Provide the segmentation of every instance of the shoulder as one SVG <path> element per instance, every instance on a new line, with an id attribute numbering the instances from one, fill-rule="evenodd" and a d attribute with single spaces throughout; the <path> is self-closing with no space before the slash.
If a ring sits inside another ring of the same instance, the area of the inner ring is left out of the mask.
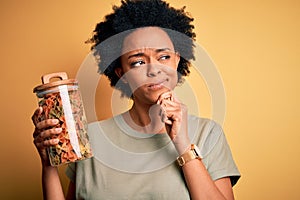
<path id="1" fill-rule="evenodd" d="M 105 119 L 102 120 L 89 123 L 88 126 L 89 131 L 91 131 L 99 128 L 100 127 L 106 129 L 104 128 L 113 127 L 111 126 L 116 125 L 116 121 L 118 120 L 119 116 L 114 116 L 116 117 L 113 117 Z"/>
<path id="2" fill-rule="evenodd" d="M 219 126 L 220 128 L 220 124 L 214 120 L 209 118 L 205 118 L 194 115 L 188 115 L 188 119 L 189 123 L 191 123 L 195 124 L 195 123 L 199 126 L 203 127 L 207 127 L 208 129 L 208 127 L 212 128 L 216 126 L 217 127 Z"/>
<path id="3" fill-rule="evenodd" d="M 200 147 L 203 156 L 207 155 L 213 148 L 217 145 L 221 138 L 225 137 L 223 130 L 220 124 L 219 124 L 215 121 L 211 119 L 198 117 L 196 116 L 190 115 L 188 119 L 189 120 L 188 125 L 189 123 L 189 135 L 191 139 L 191 141 L 199 147 Z"/>
<path id="4" fill-rule="evenodd" d="M 188 119 L 189 123 L 197 124 L 198 126 L 205 127 L 211 127 L 211 128 L 215 126 L 219 126 L 219 124 L 215 121 L 211 119 L 207 118 L 204 118 L 193 115 L 188 115 Z"/>
<path id="5" fill-rule="evenodd" d="M 194 137 L 197 137 L 206 138 L 208 135 L 213 134 L 219 135 L 223 133 L 222 127 L 215 121 L 211 119 L 198 117 L 193 115 L 189 115 L 188 118 L 188 122 L 189 132 L 193 132 L 195 133 Z"/>
<path id="6" fill-rule="evenodd" d="M 104 119 L 97 121 L 91 122 L 87 125 L 90 126 L 94 126 L 99 124 L 103 125 L 112 123 L 114 121 L 115 117 L 109 117 L 111 118 Z"/>

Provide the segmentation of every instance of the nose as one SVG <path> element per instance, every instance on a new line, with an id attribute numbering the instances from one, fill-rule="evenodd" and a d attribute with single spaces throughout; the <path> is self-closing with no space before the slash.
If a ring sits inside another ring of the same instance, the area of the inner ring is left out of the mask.
<path id="1" fill-rule="evenodd" d="M 150 77 L 155 77 L 159 74 L 161 74 L 161 67 L 159 65 L 155 64 L 149 64 L 147 67 L 147 76 Z"/>
<path id="2" fill-rule="evenodd" d="M 161 68 L 160 64 L 158 60 L 151 56 L 149 59 L 149 62 L 147 66 L 147 76 L 150 77 L 154 77 L 161 73 Z"/>

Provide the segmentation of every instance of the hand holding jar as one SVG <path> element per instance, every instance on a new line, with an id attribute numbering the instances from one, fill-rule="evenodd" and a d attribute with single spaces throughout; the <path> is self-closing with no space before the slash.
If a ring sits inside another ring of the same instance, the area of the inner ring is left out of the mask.
<path id="1" fill-rule="evenodd" d="M 34 90 L 39 100 L 39 106 L 41 107 L 36 110 L 32 118 L 33 122 L 35 125 L 34 138 L 34 142 L 41 156 L 42 162 L 48 162 L 47 155 L 48 153 L 50 164 L 53 166 L 84 159 L 92 156 L 90 145 L 87 133 L 87 123 L 77 81 L 72 79 L 67 79 L 66 73 L 54 73 L 43 76 L 42 79 L 43 84 L 34 88 Z M 58 78 L 62 80 L 49 83 L 51 78 Z M 47 154 L 45 150 L 45 149 L 47 149 Z"/>

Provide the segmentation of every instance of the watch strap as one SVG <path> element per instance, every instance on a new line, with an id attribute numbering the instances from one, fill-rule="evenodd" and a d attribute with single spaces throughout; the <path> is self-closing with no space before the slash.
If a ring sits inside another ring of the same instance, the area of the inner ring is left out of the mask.
<path id="1" fill-rule="evenodd" d="M 177 157 L 177 159 L 178 165 L 182 167 L 183 166 L 188 162 L 192 160 L 197 159 L 201 160 L 199 153 L 200 152 L 197 152 L 195 148 L 198 148 L 193 144 L 191 144 L 191 149 L 181 155 L 182 156 Z"/>

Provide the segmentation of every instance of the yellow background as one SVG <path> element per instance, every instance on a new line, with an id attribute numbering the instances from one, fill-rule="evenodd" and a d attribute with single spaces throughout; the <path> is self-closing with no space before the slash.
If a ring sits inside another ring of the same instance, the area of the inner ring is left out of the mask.
<path id="1" fill-rule="evenodd" d="M 242 174 L 242 178 L 234 188 L 236 199 L 250 200 L 277 199 L 300 199 L 299 186 L 300 170 L 300 133 L 299 129 L 300 115 L 299 103 L 300 99 L 300 57 L 300 3 L 296 0 L 287 0 L 217 1 L 191 0 L 187 1 L 171 0 L 175 7 L 185 6 L 195 19 L 197 42 L 205 48 L 215 63 L 223 79 L 227 97 L 225 122 L 223 126 L 237 164 Z M 39 158 L 32 142 L 33 127 L 30 118 L 37 105 L 36 98 L 31 89 L 40 83 L 40 75 L 50 72 L 66 71 L 70 77 L 75 77 L 78 69 L 91 48 L 83 42 L 90 37 L 96 23 L 102 19 L 104 15 L 111 11 L 112 4 L 119 1 L 91 0 L 87 1 L 71 0 L 58 1 L 18 0 L 1 0 L 0 5 L 0 19 L 1 95 L 1 157 L 0 199 L 41 199 L 41 170 Z M 100 119 L 111 115 L 110 111 L 103 111 L 98 114 Z M 105 100 L 109 101 L 111 89 L 100 93 L 108 94 Z M 62 173 L 64 184 L 66 180 Z M 96 99 L 100 99 L 98 92 Z"/>

